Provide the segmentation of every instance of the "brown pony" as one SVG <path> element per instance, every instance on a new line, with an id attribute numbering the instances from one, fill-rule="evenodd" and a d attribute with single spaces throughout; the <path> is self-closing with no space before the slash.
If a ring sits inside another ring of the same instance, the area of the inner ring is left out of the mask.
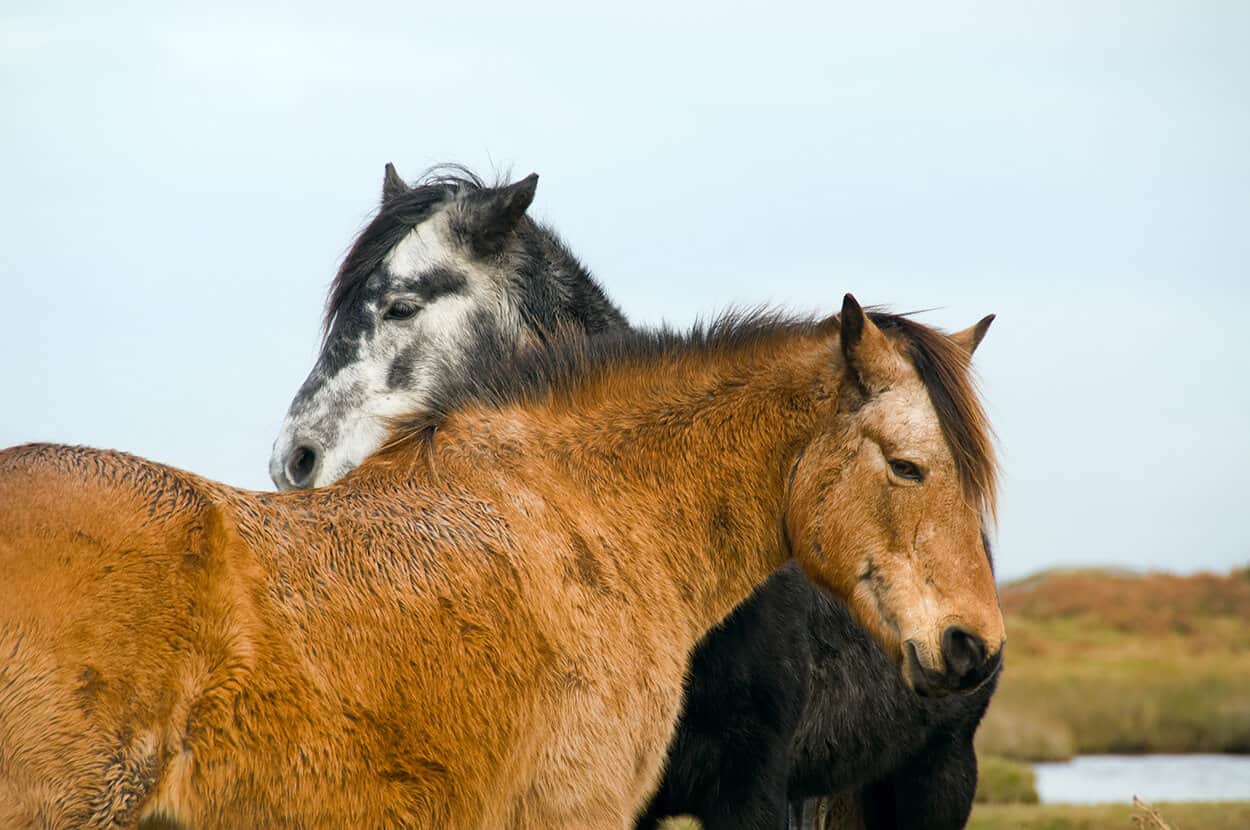
<path id="1" fill-rule="evenodd" d="M 688 653 L 701 637 L 791 555 L 848 604 L 896 659 L 913 686 L 934 693 L 969 691 L 995 671 L 1005 633 L 981 533 L 983 511 L 993 509 L 994 468 L 984 416 L 968 379 L 968 359 L 985 326 L 949 337 L 905 318 L 864 314 L 849 294 L 839 317 L 818 324 L 761 318 L 725 322 L 683 338 L 663 333 L 549 345 L 460 391 L 443 390 L 444 412 L 406 424 L 388 449 L 330 488 L 279 494 L 244 492 L 125 454 L 36 444 L 0 453 L 0 827 L 130 827 L 148 818 L 194 827 L 626 828 L 654 788 L 679 707 Z"/>

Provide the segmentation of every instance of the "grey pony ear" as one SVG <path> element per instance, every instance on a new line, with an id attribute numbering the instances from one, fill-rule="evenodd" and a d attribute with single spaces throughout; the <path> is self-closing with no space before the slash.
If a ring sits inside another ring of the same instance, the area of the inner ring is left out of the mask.
<path id="1" fill-rule="evenodd" d="M 388 162 L 385 166 L 381 201 L 385 203 L 407 192 L 409 188 L 406 183 L 398 174 L 393 164 Z"/>
<path id="2" fill-rule="evenodd" d="M 539 177 L 533 173 L 520 181 L 500 187 L 483 189 L 469 193 L 462 202 L 458 224 L 467 241 L 478 254 L 491 254 L 500 250 L 509 236 L 517 227 L 534 198 Z"/>

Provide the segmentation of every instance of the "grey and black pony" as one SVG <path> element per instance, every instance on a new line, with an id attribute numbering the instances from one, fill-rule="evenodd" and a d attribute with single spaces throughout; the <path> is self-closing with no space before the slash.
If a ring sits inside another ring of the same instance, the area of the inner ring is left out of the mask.
<path id="1" fill-rule="evenodd" d="M 692 656 L 684 709 L 669 751 L 665 778 L 637 826 L 652 829 L 666 815 L 693 814 L 708 828 L 776 828 L 805 823 L 804 800 L 839 793 L 854 826 L 952 829 L 965 826 L 978 777 L 972 739 L 996 685 L 996 677 L 968 677 L 955 688 L 908 689 L 894 664 L 842 606 L 788 565 L 707 637 Z M 390 417 L 423 409 L 433 388 L 453 373 L 472 373 L 548 337 L 578 334 L 592 337 L 628 327 L 628 321 L 553 231 L 526 216 L 538 177 L 491 188 L 464 168 L 437 168 L 411 188 L 387 165 L 380 210 L 355 241 L 330 289 L 321 355 L 293 401 L 274 448 L 269 470 L 280 489 L 322 486 L 345 474 L 386 441 Z"/>

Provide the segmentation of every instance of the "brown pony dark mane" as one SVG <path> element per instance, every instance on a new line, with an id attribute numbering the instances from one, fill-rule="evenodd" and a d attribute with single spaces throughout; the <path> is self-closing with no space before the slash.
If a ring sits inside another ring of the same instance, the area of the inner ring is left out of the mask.
<path id="1" fill-rule="evenodd" d="M 926 388 L 937 414 L 942 431 L 953 457 L 965 496 L 989 518 L 996 518 L 997 473 L 998 469 L 994 447 L 994 435 L 986 413 L 978 397 L 975 376 L 970 367 L 970 355 L 944 332 L 917 322 L 908 315 L 869 313 L 870 317 L 886 334 L 901 337 L 907 346 L 906 351 Z"/>
<path id="2" fill-rule="evenodd" d="M 470 405 L 501 408 L 573 393 L 627 365 L 683 357 L 720 355 L 790 337 L 837 331 L 838 316 L 821 319 L 788 316 L 774 310 L 761 309 L 750 311 L 732 311 L 683 333 L 667 327 L 615 331 L 591 338 L 556 334 L 529 348 L 517 349 L 514 343 L 496 338 L 474 353 L 467 365 L 451 366 L 437 374 L 445 380 L 432 391 L 428 409 L 392 419 L 391 436 L 379 453 L 386 455 L 427 443 L 439 425 L 458 409 Z M 952 455 L 965 497 L 991 518 L 996 512 L 997 467 L 992 430 L 978 395 L 967 352 L 944 332 L 915 321 L 910 315 L 873 311 L 868 315 L 885 334 L 900 341 L 927 390 Z"/>

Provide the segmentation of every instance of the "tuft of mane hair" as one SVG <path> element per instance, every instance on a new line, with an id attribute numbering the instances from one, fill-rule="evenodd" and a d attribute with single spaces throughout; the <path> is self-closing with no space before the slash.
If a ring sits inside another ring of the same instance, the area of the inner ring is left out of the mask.
<path id="1" fill-rule="evenodd" d="M 971 355 L 942 331 L 919 323 L 906 314 L 869 313 L 870 318 L 889 336 L 900 337 L 906 344 L 906 352 L 927 390 L 938 417 L 940 427 L 952 455 L 965 497 L 987 518 L 996 522 L 998 465 L 995 452 L 993 431 L 979 396 L 975 375 L 971 368 Z"/>
<path id="2" fill-rule="evenodd" d="M 354 242 L 332 282 L 328 295 L 323 321 L 323 338 L 328 335 L 339 312 L 350 304 L 355 294 L 382 263 L 387 254 L 415 227 L 431 215 L 436 208 L 459 194 L 480 190 L 487 186 L 482 179 L 466 167 L 455 164 L 441 164 L 427 169 L 407 190 L 384 201 Z"/>
<path id="3" fill-rule="evenodd" d="M 436 429 L 457 409 L 473 404 L 497 408 L 532 402 L 575 391 L 624 366 L 688 356 L 725 353 L 790 338 L 838 331 L 838 318 L 793 317 L 769 308 L 745 311 L 733 310 L 683 333 L 666 326 L 650 329 L 620 329 L 587 338 L 575 332 L 554 331 L 537 343 L 522 348 L 484 322 L 475 334 L 482 345 L 462 364 L 449 363 L 433 374 L 443 380 L 431 391 L 428 408 L 391 420 L 391 436 L 380 452 L 386 453 L 429 441 Z M 996 516 L 997 467 L 993 435 L 972 375 L 969 355 L 942 331 L 923 325 L 905 315 L 871 310 L 869 317 L 885 334 L 901 343 L 927 390 L 954 461 L 965 497 L 985 515 Z"/>
<path id="4" fill-rule="evenodd" d="M 455 410 L 472 404 L 496 408 L 533 402 L 577 390 L 620 368 L 684 356 L 727 352 L 797 335 L 813 334 L 825 328 L 831 321 L 791 317 L 773 310 L 759 309 L 751 311 L 732 310 L 708 322 L 698 322 L 686 333 L 664 326 L 647 329 L 617 329 L 588 338 L 576 330 L 553 330 L 536 343 L 521 347 L 485 324 L 480 332 L 482 345 L 463 362 L 445 365 L 435 374 L 443 380 L 431 390 L 428 409 L 393 419 L 391 437 L 384 449 L 393 449 L 424 440 Z"/>

